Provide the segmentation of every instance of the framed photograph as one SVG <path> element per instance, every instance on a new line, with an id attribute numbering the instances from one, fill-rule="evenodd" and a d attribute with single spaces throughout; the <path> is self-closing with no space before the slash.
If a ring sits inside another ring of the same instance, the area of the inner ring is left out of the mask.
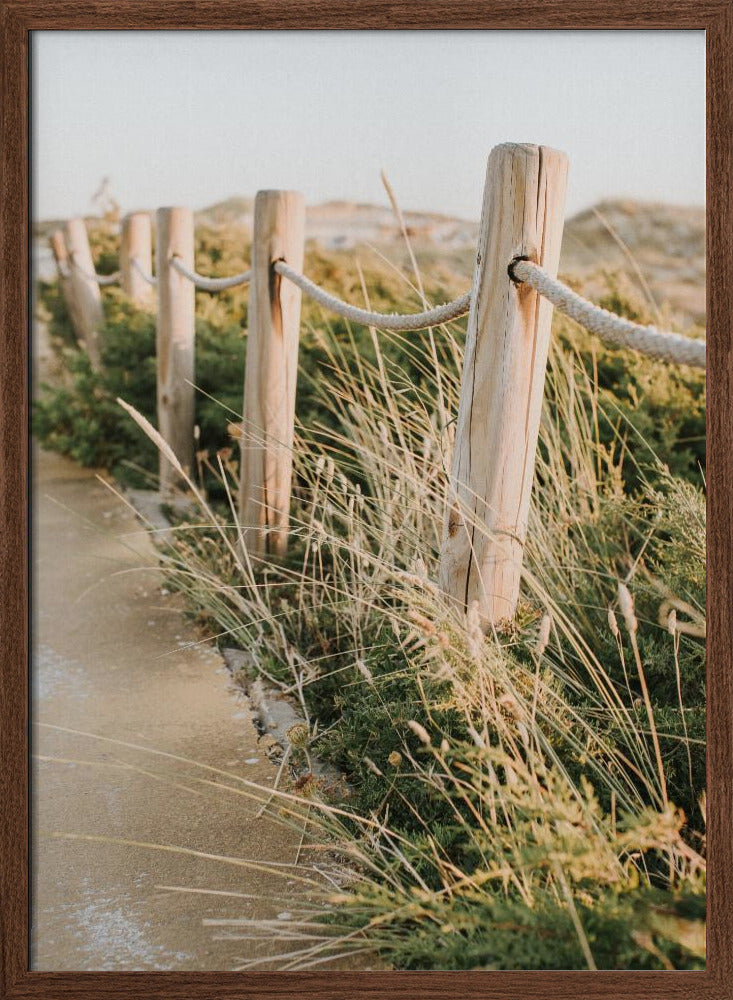
<path id="1" fill-rule="evenodd" d="M 733 0 L 486 2 L 165 2 L 2 0 L 0 276 L 1 996 L 11 998 L 469 997 L 720 998 L 733 995 L 733 687 L 732 221 Z"/>

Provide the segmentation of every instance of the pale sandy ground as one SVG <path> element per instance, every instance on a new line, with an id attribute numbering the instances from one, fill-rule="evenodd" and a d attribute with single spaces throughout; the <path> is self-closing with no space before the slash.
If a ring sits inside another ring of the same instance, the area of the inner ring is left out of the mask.
<path id="1" fill-rule="evenodd" d="M 294 867 L 300 839 L 296 832 L 254 815 L 256 806 L 248 799 L 200 780 L 219 781 L 218 775 L 197 766 L 122 745 L 115 740 L 180 756 L 271 787 L 277 770 L 258 745 L 248 703 L 233 691 L 221 659 L 209 644 L 188 646 L 200 639 L 173 596 L 163 594 L 154 547 L 135 516 L 89 472 L 58 456 L 37 451 L 34 462 L 32 720 L 32 967 L 39 970 L 228 970 L 254 954 L 274 955 L 281 945 L 214 940 L 230 930 L 203 926 L 203 918 L 277 916 L 305 899 Z M 238 866 L 148 847 L 109 843 L 110 837 L 252 860 L 256 865 Z M 39 328 L 35 361 L 44 378 L 53 377 L 50 353 Z M 160 885 L 239 892 L 241 897 L 170 892 Z"/>
<path id="2" fill-rule="evenodd" d="M 46 970 L 229 969 L 254 951 L 251 943 L 212 940 L 223 931 L 201 925 L 204 917 L 276 916 L 287 903 L 268 901 L 275 892 L 295 903 L 300 891 L 292 880 L 299 836 L 265 819 L 254 819 L 255 806 L 247 799 L 197 779 L 218 780 L 216 775 L 195 766 L 95 738 L 85 733 L 165 751 L 271 786 L 276 770 L 258 745 L 247 702 L 235 697 L 219 657 L 208 645 L 185 647 L 199 638 L 181 614 L 175 597 L 162 595 L 154 551 L 136 519 L 90 473 L 57 456 L 38 453 L 35 468 L 35 556 L 33 690 L 34 750 L 33 781 L 33 968 Z M 133 840 L 282 865 L 276 873 L 147 848 L 61 837 L 57 834 Z M 254 898 L 232 898 L 164 891 L 161 885 L 238 891 Z"/>

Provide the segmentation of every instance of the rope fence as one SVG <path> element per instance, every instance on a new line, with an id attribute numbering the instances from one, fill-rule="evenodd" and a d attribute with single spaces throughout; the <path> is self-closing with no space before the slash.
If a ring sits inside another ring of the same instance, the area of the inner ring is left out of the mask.
<path id="1" fill-rule="evenodd" d="M 599 337 L 610 347 L 633 350 L 668 364 L 680 364 L 704 369 L 706 365 L 706 342 L 633 322 L 589 301 L 549 274 L 537 264 L 524 258 L 516 258 L 509 263 L 509 275 L 517 284 L 526 283 L 551 302 L 560 311 Z M 389 331 L 414 332 L 454 321 L 468 314 L 471 304 L 471 292 L 467 293 L 449 302 L 415 314 L 385 313 L 363 309 L 335 297 L 283 261 L 276 261 L 273 266 L 274 271 L 293 283 L 321 306 L 352 322 Z M 179 256 L 172 256 L 170 266 L 200 289 L 214 292 L 248 284 L 251 280 L 251 270 L 224 277 L 208 277 L 186 267 Z M 72 259 L 72 266 L 88 280 L 102 286 L 110 286 L 120 281 L 120 270 L 108 275 L 90 274 Z M 134 257 L 130 264 L 149 285 L 156 286 L 156 278 L 142 269 Z M 65 264 L 60 267 L 61 277 L 68 277 L 70 272 Z"/>
<path id="2" fill-rule="evenodd" d="M 619 348 L 629 348 L 669 364 L 681 364 L 705 369 L 706 365 L 706 342 L 675 333 L 660 331 L 653 326 L 644 326 L 617 315 L 588 301 L 557 279 L 551 276 L 537 264 L 526 259 L 518 258 L 509 263 L 509 276 L 518 283 L 527 283 L 562 312 L 590 331 L 596 334 L 608 345 Z"/>
<path id="3" fill-rule="evenodd" d="M 516 284 L 526 283 L 549 301 L 560 311 L 599 337 L 610 347 L 633 350 L 668 364 L 678 364 L 705 369 L 707 342 L 633 322 L 587 300 L 535 263 L 525 258 L 515 258 L 508 263 L 508 273 Z M 382 313 L 355 306 L 331 294 L 281 259 L 273 264 L 274 271 L 297 286 L 304 293 L 328 310 L 352 322 L 389 331 L 414 332 L 451 322 L 468 315 L 471 305 L 471 292 L 466 293 L 453 300 L 416 314 Z M 187 267 L 179 256 L 175 255 L 170 260 L 171 267 L 194 284 L 197 289 L 214 292 L 249 284 L 252 277 L 251 269 L 230 276 L 220 277 L 205 276 Z M 101 286 L 109 286 L 120 282 L 120 270 L 108 275 L 91 274 L 84 269 L 71 257 L 71 266 L 87 279 Z M 157 279 L 141 267 L 137 259 L 132 257 L 129 264 L 149 286 L 156 286 Z M 70 269 L 65 261 L 59 261 L 59 272 L 64 279 L 70 276 Z"/>
<path id="4" fill-rule="evenodd" d="M 119 282 L 121 274 L 122 273 L 118 270 L 108 275 L 101 275 L 94 273 L 89 273 L 71 257 L 71 266 L 81 274 L 84 278 L 101 286 L 109 286 Z"/>
<path id="5" fill-rule="evenodd" d="M 521 570 L 551 331 L 552 309 L 527 308 L 527 287 L 614 349 L 629 349 L 666 364 L 706 368 L 706 341 L 626 320 L 579 295 L 556 277 L 563 234 L 567 157 L 550 147 L 505 143 L 494 148 L 489 158 L 471 291 L 417 313 L 380 312 L 354 305 L 330 293 L 303 273 L 306 213 L 303 195 L 293 191 L 261 190 L 255 198 L 250 269 L 224 277 L 205 276 L 186 264 L 195 260 L 194 214 L 188 207 L 159 208 L 155 214 L 155 242 L 160 268 L 153 275 L 152 215 L 134 212 L 122 219 L 119 272 L 96 276 L 84 220 L 72 219 L 50 238 L 71 320 L 96 372 L 103 367 L 104 315 L 100 287 L 118 282 L 138 308 L 156 310 L 157 428 L 169 451 L 160 455 L 159 477 L 161 497 L 182 486 L 181 470 L 195 469 L 197 439 L 195 432 L 195 288 L 214 293 L 250 285 L 242 425 L 258 432 L 241 450 L 237 517 L 240 528 L 238 544 L 249 560 L 283 556 L 287 550 L 301 322 L 301 293 L 322 307 L 350 322 L 385 331 L 410 332 L 438 327 L 469 315 L 466 340 L 439 573 L 440 589 L 464 612 L 477 603 L 482 624 L 487 628 L 515 614 L 520 590 Z M 518 247 L 539 247 L 538 263 L 518 254 Z M 525 198 L 527 190 L 544 191 L 544 199 Z M 471 525 L 481 522 L 486 530 L 474 532 Z"/>
<path id="6" fill-rule="evenodd" d="M 131 268 L 149 285 L 153 287 L 157 286 L 157 278 L 143 269 L 138 261 L 136 257 L 131 257 L 130 262 Z"/>
<path id="7" fill-rule="evenodd" d="M 251 279 L 251 271 L 249 270 L 227 277 L 208 277 L 186 267 L 180 257 L 174 255 L 170 261 L 171 266 L 180 274 L 185 277 L 200 289 L 213 292 L 248 284 Z"/>
<path id="8" fill-rule="evenodd" d="M 276 272 L 293 283 L 322 306 L 350 321 L 386 330 L 399 331 L 416 331 L 443 324 L 464 316 L 469 312 L 471 299 L 469 292 L 459 298 L 445 304 L 417 314 L 405 314 L 372 312 L 349 304 L 331 295 L 283 261 L 278 261 L 273 265 Z"/>

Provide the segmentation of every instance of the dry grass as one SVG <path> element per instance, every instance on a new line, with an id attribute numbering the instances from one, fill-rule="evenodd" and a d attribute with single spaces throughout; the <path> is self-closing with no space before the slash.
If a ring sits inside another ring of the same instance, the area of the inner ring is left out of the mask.
<path id="1" fill-rule="evenodd" d="M 516 620 L 483 636 L 474 610 L 459 616 L 435 586 L 454 424 L 441 415 L 456 412 L 457 381 L 443 359 L 460 354 L 453 332 L 442 329 L 428 358 L 402 343 L 424 376 L 418 388 L 381 351 L 382 335 L 372 331 L 376 361 L 347 363 L 346 347 L 330 342 L 322 395 L 334 418 L 330 426 L 301 428 L 293 453 L 297 485 L 289 559 L 256 566 L 242 551 L 233 503 L 227 515 L 213 509 L 193 481 L 187 484 L 208 529 L 181 526 L 163 556 L 166 573 L 220 640 L 250 649 L 261 674 L 300 702 L 308 724 L 311 752 L 330 754 L 350 772 L 353 798 L 336 804 L 316 780 L 301 782 L 286 804 L 276 797 L 272 807 L 303 823 L 306 851 L 327 848 L 336 886 L 315 905 L 295 914 L 290 925 L 236 923 L 236 933 L 283 937 L 283 968 L 307 968 L 366 949 L 401 967 L 698 967 L 704 959 L 704 923 L 685 910 L 704 893 L 703 839 L 671 798 L 640 638 L 653 629 L 654 657 L 665 657 L 681 698 L 680 644 L 698 641 L 636 617 L 631 590 L 649 603 L 648 556 L 657 546 L 661 507 L 632 500 L 623 489 L 620 451 L 600 445 L 598 430 L 602 404 L 597 387 L 566 351 L 553 352 L 523 583 L 523 602 Z M 669 478 L 666 497 L 701 512 L 700 495 Z M 236 495 L 235 470 L 220 459 L 217 469 L 230 498 Z M 689 755 L 695 743 L 686 732 L 673 735 Z M 697 556 L 705 556 L 697 522 Z M 691 787 L 694 802 L 704 789 Z"/>

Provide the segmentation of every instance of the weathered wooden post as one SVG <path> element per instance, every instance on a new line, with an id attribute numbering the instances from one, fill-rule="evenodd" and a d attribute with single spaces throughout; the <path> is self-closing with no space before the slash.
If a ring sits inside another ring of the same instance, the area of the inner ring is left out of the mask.
<path id="1" fill-rule="evenodd" d="M 56 265 L 59 277 L 59 285 L 77 340 L 81 346 L 84 346 L 84 332 L 77 305 L 74 297 L 70 263 L 64 236 L 62 230 L 56 230 L 51 235 L 49 241 Z"/>
<path id="2" fill-rule="evenodd" d="M 194 468 L 194 363 L 195 287 L 170 264 L 175 255 L 190 269 L 194 263 L 194 227 L 193 214 L 189 208 L 168 207 L 158 209 L 156 216 L 157 334 L 157 401 L 158 429 L 188 473 Z M 170 492 L 178 483 L 178 474 L 161 453 L 159 463 L 160 493 Z"/>
<path id="3" fill-rule="evenodd" d="M 281 259 L 297 270 L 302 270 L 304 251 L 305 203 L 303 195 L 292 191 L 259 191 L 255 198 L 245 382 L 244 392 L 239 499 L 239 517 L 244 545 L 249 554 L 262 557 L 269 554 L 284 555 L 287 545 L 291 484 L 301 297 L 300 289 L 274 272 L 273 264 Z"/>
<path id="4" fill-rule="evenodd" d="M 119 259 L 121 286 L 126 295 L 143 309 L 153 306 L 153 289 L 140 272 L 152 275 L 152 229 L 150 215 L 146 212 L 135 212 L 123 216 Z M 133 260 L 137 263 L 139 270 L 133 266 Z"/>
<path id="5" fill-rule="evenodd" d="M 103 310 L 99 286 L 94 278 L 95 270 L 85 222 L 80 218 L 73 218 L 66 223 L 65 235 L 70 264 L 70 276 L 72 293 L 76 308 L 82 341 L 90 359 L 93 368 L 98 371 L 101 366 L 101 330 L 103 322 Z"/>
<path id="6" fill-rule="evenodd" d="M 440 567 L 440 585 L 465 610 L 476 600 L 484 628 L 514 616 L 517 605 L 553 308 L 528 285 L 515 285 L 508 272 L 512 259 L 522 256 L 537 262 L 554 276 L 557 272 L 561 245 L 568 163 L 565 154 L 547 147 L 524 144 L 503 144 L 493 149 L 488 162 L 467 335 L 451 481 L 451 498 L 445 524 Z"/>

